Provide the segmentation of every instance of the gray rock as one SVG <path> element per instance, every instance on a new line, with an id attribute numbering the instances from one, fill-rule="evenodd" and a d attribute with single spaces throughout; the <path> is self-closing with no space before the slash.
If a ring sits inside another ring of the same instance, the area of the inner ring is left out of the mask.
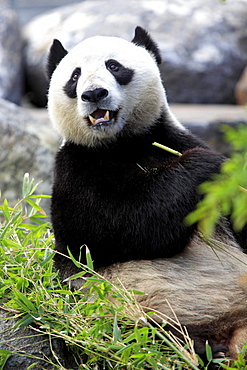
<path id="1" fill-rule="evenodd" d="M 19 16 L 20 22 L 21 24 L 25 24 L 30 21 L 30 19 L 46 11 L 54 9 L 56 7 L 62 6 L 68 4 L 68 0 L 41 0 L 43 1 L 37 0 L 11 0 L 11 3 L 13 7 L 17 12 Z M 77 2 L 79 2 L 79 0 L 70 0 L 69 3 L 71 4 Z"/>
<path id="2" fill-rule="evenodd" d="M 231 126 L 235 128 L 241 123 L 247 125 L 247 112 L 244 106 L 230 105 L 191 105 L 183 104 L 185 105 L 171 104 L 172 111 L 182 124 L 186 126 L 194 134 L 195 134 L 201 138 L 217 151 L 229 157 L 232 149 L 226 142 L 224 138 L 223 126 Z"/>
<path id="3" fill-rule="evenodd" d="M 239 123 L 245 124 L 247 127 L 247 116 L 246 119 L 238 122 L 234 121 L 229 122 L 221 121 L 223 120 L 212 122 L 206 122 L 203 124 L 199 122 L 197 123 L 189 124 L 185 125 L 191 132 L 201 138 L 206 142 L 213 148 L 218 152 L 228 157 L 231 153 L 232 149 L 229 144 L 225 141 L 223 132 L 222 127 L 224 125 L 231 126 L 236 128 Z"/>
<path id="4" fill-rule="evenodd" d="M 210 0 L 206 2 L 202 0 L 189 0 L 185 2 L 181 0 L 135 1 L 128 2 L 121 0 L 89 0 L 79 4 L 58 8 L 36 18 L 25 27 L 27 73 L 29 81 L 29 88 L 33 102 L 40 106 L 44 106 L 46 100 L 45 96 L 47 85 L 44 76 L 44 66 L 47 53 L 53 38 L 58 38 L 66 48 L 70 49 L 84 38 L 98 34 L 119 36 L 131 40 L 136 25 L 140 25 L 150 32 L 161 48 L 163 60 L 161 70 L 168 96 L 170 102 L 191 103 L 211 103 L 218 104 L 235 102 L 234 93 L 234 88 L 246 64 L 247 52 L 247 8 L 245 0 L 228 1 L 224 3 L 220 1 Z"/>
<path id="5" fill-rule="evenodd" d="M 65 367 L 76 369 L 78 368 L 71 354 L 70 354 L 63 341 L 58 339 L 53 339 L 50 344 L 48 336 L 38 332 L 31 328 L 27 327 L 22 327 L 13 328 L 17 320 L 13 318 L 13 314 L 6 312 L 0 308 L 0 333 L 1 337 L 0 344 L 0 349 L 14 352 L 7 360 L 2 370 L 25 370 L 32 365 L 32 369 L 54 369 L 54 364 L 58 365 L 58 361 Z"/>
<path id="6" fill-rule="evenodd" d="M 6 99 L 14 103 L 19 104 L 23 93 L 24 78 L 23 67 L 23 45 L 20 28 L 17 15 L 8 5 L 7 1 L 3 0 L 0 0 L 0 98 Z"/>
<path id="7" fill-rule="evenodd" d="M 51 193 L 52 170 L 54 157 L 58 147 L 58 140 L 56 135 L 47 120 L 40 120 L 35 118 L 24 109 L 17 106 L 12 103 L 0 99 L 0 145 L 1 149 L 0 154 L 0 189 L 3 197 L 6 197 L 10 202 L 10 204 L 21 198 L 21 192 L 23 176 L 27 171 L 36 182 L 42 181 L 38 189 L 39 193 L 47 194 Z M 49 205 L 43 202 L 44 206 L 49 210 Z"/>

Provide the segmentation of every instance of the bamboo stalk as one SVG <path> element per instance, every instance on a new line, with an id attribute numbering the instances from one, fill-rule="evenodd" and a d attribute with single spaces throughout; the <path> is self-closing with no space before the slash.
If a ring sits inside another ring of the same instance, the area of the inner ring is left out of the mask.
<path id="1" fill-rule="evenodd" d="M 158 143 L 156 142 L 155 142 L 151 144 L 159 148 L 167 151 L 173 154 L 178 156 L 182 156 L 182 154 L 181 153 L 166 146 Z"/>

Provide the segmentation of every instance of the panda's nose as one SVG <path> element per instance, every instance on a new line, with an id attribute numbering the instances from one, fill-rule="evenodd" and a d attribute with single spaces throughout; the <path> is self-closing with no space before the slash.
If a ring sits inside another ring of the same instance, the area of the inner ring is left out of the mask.
<path id="1" fill-rule="evenodd" d="M 102 88 L 95 88 L 97 89 L 85 91 L 81 96 L 82 101 L 89 102 L 97 102 L 103 99 L 108 96 L 108 92 L 106 89 Z"/>

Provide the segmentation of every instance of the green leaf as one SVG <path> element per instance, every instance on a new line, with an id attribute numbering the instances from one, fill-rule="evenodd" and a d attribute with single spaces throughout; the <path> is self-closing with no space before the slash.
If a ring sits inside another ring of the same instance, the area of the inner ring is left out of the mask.
<path id="1" fill-rule="evenodd" d="M 23 327 L 27 326 L 31 324 L 35 321 L 35 318 L 31 315 L 30 314 L 26 314 L 25 316 L 16 322 L 15 327 Z"/>
<path id="2" fill-rule="evenodd" d="M 127 291 L 131 294 L 138 295 L 143 295 L 146 294 L 140 291 L 134 290 L 133 290 L 129 290 Z"/>
<path id="3" fill-rule="evenodd" d="M 4 201 L 2 209 L 4 216 L 7 222 L 9 222 L 10 218 L 10 214 L 9 210 L 8 203 L 7 199 L 4 199 Z"/>
<path id="4" fill-rule="evenodd" d="M 23 290 L 29 286 L 29 283 L 27 279 L 23 277 L 18 277 L 17 281 L 16 286 L 18 290 Z"/>
<path id="5" fill-rule="evenodd" d="M 28 312 L 37 313 L 37 310 L 33 303 L 22 293 L 16 290 L 15 289 L 14 293 L 16 297 L 16 301 L 24 310 Z"/>
<path id="6" fill-rule="evenodd" d="M 67 248 L 68 253 L 70 258 L 75 265 L 76 267 L 81 268 L 82 268 L 82 264 L 75 259 L 69 248 Z"/>
<path id="7" fill-rule="evenodd" d="M 41 194 L 37 195 L 33 195 L 29 196 L 29 198 L 34 199 L 51 199 L 51 195 L 46 195 Z"/>
<path id="8" fill-rule="evenodd" d="M 30 182 L 29 173 L 25 173 L 23 180 L 22 191 L 22 195 L 24 200 L 25 199 L 31 196 L 34 192 L 38 186 L 41 182 L 38 183 L 34 185 L 34 181 L 33 178 Z"/>
<path id="9" fill-rule="evenodd" d="M 135 333 L 131 332 L 132 333 L 121 342 L 126 343 L 132 342 L 135 338 Z"/>
<path id="10" fill-rule="evenodd" d="M 87 271 L 82 271 L 69 277 L 69 281 L 70 279 L 71 281 L 77 279 L 81 279 L 79 278 L 84 279 L 82 278 L 86 275 L 84 274 L 87 274 Z M 86 279 L 85 277 L 84 280 L 82 280 L 82 285 L 84 285 L 84 284 L 88 278 Z"/>
<path id="11" fill-rule="evenodd" d="M 7 350 L 3 349 L 0 349 L 0 370 L 3 370 L 8 359 L 11 355 L 11 352 Z"/>
<path id="12" fill-rule="evenodd" d="M 36 203 L 29 198 L 27 198 L 25 199 L 28 204 L 37 211 L 45 215 L 45 213 L 42 208 L 43 207 L 41 207 Z"/>
<path id="13" fill-rule="evenodd" d="M 22 194 L 23 198 L 26 198 L 29 194 L 29 173 L 25 173 L 23 180 L 22 189 Z"/>
<path id="14" fill-rule="evenodd" d="M 53 259 L 53 258 L 55 254 L 55 252 L 52 253 L 45 258 L 40 264 L 42 267 L 46 264 L 52 259 Z"/>
<path id="15" fill-rule="evenodd" d="M 213 360 L 213 356 L 211 347 L 208 343 L 208 341 L 207 341 L 205 346 L 206 352 L 206 357 L 209 363 L 210 362 Z"/>
<path id="16" fill-rule="evenodd" d="M 113 343 L 115 344 L 119 341 L 121 341 L 121 331 L 118 325 L 117 318 L 117 314 L 115 314 L 113 324 Z"/>
<path id="17" fill-rule="evenodd" d="M 37 365 L 39 365 L 39 364 L 40 363 L 36 362 L 27 367 L 27 370 L 31 370 L 32 369 Z M 40 366 L 38 366 L 38 367 L 39 367 Z"/>
<path id="18" fill-rule="evenodd" d="M 86 258 L 87 266 L 92 270 L 94 270 L 93 263 L 90 252 L 89 248 L 86 246 Z"/>
<path id="19" fill-rule="evenodd" d="M 20 243 L 15 241 L 11 239 L 4 239 L 2 240 L 1 241 L 1 242 L 5 247 L 9 249 L 11 248 L 16 249 L 20 248 L 21 244 L 20 246 Z"/>

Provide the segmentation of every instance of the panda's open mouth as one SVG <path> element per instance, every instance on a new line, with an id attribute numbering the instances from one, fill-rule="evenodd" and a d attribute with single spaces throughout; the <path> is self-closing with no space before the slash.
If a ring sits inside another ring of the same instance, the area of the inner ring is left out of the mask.
<path id="1" fill-rule="evenodd" d="M 97 110 L 90 114 L 88 117 L 90 124 L 94 126 L 98 126 L 107 125 L 111 123 L 116 119 L 118 111 L 113 111 L 101 109 L 97 109 Z"/>
<path id="2" fill-rule="evenodd" d="M 107 125 L 111 123 L 116 119 L 118 111 L 115 111 L 103 109 L 97 109 L 95 112 L 91 113 L 88 117 L 90 124 L 94 126 L 98 126 Z"/>

